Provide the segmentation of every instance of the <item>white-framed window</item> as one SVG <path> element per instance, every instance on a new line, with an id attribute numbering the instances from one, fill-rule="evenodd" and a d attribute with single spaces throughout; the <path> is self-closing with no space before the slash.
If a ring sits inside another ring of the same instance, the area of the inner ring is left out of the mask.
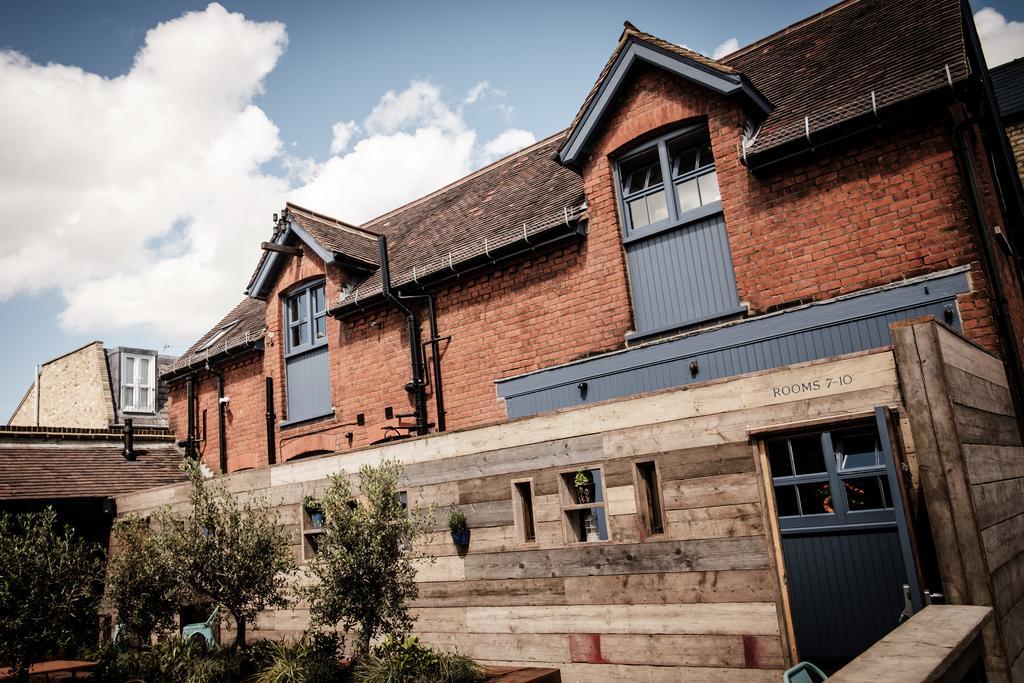
<path id="1" fill-rule="evenodd" d="M 126 353 L 122 353 L 121 374 L 121 387 L 122 395 L 121 408 L 122 412 L 154 412 L 156 397 L 156 364 L 154 356 Z"/>

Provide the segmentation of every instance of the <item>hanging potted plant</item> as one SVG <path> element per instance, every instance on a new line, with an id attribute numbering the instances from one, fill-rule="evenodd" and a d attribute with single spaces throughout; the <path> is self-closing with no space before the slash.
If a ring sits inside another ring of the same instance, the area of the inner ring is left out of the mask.
<path id="1" fill-rule="evenodd" d="M 316 529 L 322 528 L 324 521 L 324 511 L 322 502 L 310 496 L 306 496 L 303 501 L 303 506 L 309 517 L 311 528 Z"/>
<path id="2" fill-rule="evenodd" d="M 594 501 L 595 486 L 594 482 L 587 472 L 581 469 L 576 472 L 573 482 L 577 493 L 577 499 L 578 503 L 583 504 L 590 503 Z"/>
<path id="3" fill-rule="evenodd" d="M 469 545 L 470 533 L 465 513 L 453 506 L 450 510 L 448 518 L 448 524 L 453 542 L 457 547 L 465 547 Z"/>

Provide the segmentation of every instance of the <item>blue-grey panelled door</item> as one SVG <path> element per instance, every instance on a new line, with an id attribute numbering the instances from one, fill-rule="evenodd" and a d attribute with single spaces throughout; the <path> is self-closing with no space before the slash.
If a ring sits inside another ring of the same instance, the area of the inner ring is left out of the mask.
<path id="1" fill-rule="evenodd" d="M 918 608 L 916 573 L 909 544 L 884 410 L 878 410 L 874 421 L 768 439 L 766 443 L 777 508 L 797 648 L 800 658 L 832 670 L 850 661 L 898 625 L 904 606 L 903 584 L 909 584 Z"/>

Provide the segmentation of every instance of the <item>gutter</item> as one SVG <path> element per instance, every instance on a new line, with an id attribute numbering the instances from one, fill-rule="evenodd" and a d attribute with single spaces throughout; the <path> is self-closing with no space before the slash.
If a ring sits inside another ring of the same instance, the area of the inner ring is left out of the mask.
<path id="1" fill-rule="evenodd" d="M 215 354 L 201 356 L 193 353 L 195 360 L 168 371 L 160 376 L 161 380 L 168 382 L 174 381 L 186 375 L 191 374 L 199 369 L 210 369 L 210 364 L 225 362 L 239 355 L 252 351 L 264 351 L 264 345 L 263 334 L 258 337 L 245 341 L 238 345 L 227 348 Z"/>

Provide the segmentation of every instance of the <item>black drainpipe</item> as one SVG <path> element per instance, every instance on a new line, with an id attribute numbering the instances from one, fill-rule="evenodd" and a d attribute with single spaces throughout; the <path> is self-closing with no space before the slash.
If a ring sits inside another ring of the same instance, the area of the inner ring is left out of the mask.
<path id="1" fill-rule="evenodd" d="M 415 434 L 424 435 L 428 433 L 427 413 L 425 395 L 425 384 L 423 378 L 423 366 L 421 356 L 421 340 L 420 327 L 415 312 L 404 304 L 398 296 L 391 290 L 387 243 L 385 235 L 379 235 L 378 239 L 382 284 L 382 293 L 384 298 L 392 302 L 407 317 L 413 379 L 407 387 L 413 394 L 415 409 L 411 416 L 415 418 Z"/>
<path id="2" fill-rule="evenodd" d="M 1009 306 L 1004 286 L 999 273 L 997 261 L 991 245 L 994 240 L 985 212 L 982 192 L 974 170 L 974 158 L 971 139 L 972 133 L 969 128 L 975 121 L 963 104 L 956 104 L 951 109 L 954 120 L 954 137 L 956 154 L 968 182 L 971 209 L 979 230 L 982 255 L 988 279 L 991 284 L 996 301 L 996 326 L 1004 352 L 1004 363 L 1008 368 L 1014 389 L 1011 393 L 1018 412 L 1018 420 L 1024 423 L 1020 393 L 1024 383 L 1021 373 L 1021 361 L 1012 328 Z"/>
<path id="3" fill-rule="evenodd" d="M 197 453 L 195 435 L 195 383 L 194 372 L 186 378 L 187 422 L 187 438 L 178 444 L 184 447 L 186 458 L 193 459 L 197 457 Z"/>
<path id="4" fill-rule="evenodd" d="M 222 474 L 226 474 L 228 469 L 226 433 L 226 404 L 224 396 L 224 378 L 222 372 L 216 373 L 217 381 L 218 417 L 218 446 L 220 470 Z"/>
<path id="5" fill-rule="evenodd" d="M 274 408 L 273 381 L 272 377 L 265 377 L 266 405 L 266 421 L 267 443 L 268 464 L 272 465 L 276 463 L 275 423 L 276 419 Z"/>
<path id="6" fill-rule="evenodd" d="M 437 418 L 437 429 L 441 432 L 446 431 L 446 424 L 440 350 L 440 342 L 449 337 L 443 338 L 439 336 L 433 296 L 427 294 L 406 296 L 399 294 L 399 298 L 407 300 L 416 299 L 425 299 L 428 306 L 429 325 L 431 338 L 428 342 L 431 347 L 431 351 L 434 382 L 434 390 Z"/>
<path id="7" fill-rule="evenodd" d="M 123 456 L 126 461 L 132 461 L 136 460 L 136 454 L 134 450 L 134 439 L 133 420 L 129 418 L 124 419 L 123 437 L 124 441 Z"/>

